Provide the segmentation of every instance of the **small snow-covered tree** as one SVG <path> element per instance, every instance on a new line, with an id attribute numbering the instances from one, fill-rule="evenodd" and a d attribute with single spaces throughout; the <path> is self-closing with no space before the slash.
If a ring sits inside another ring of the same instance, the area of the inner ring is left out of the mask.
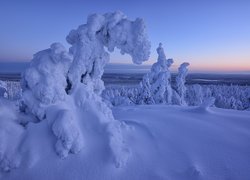
<path id="1" fill-rule="evenodd" d="M 148 73 L 143 77 L 142 82 L 141 80 L 139 87 L 140 85 L 140 94 L 138 102 L 139 100 L 139 104 L 153 104 L 155 103 L 151 93 L 151 85 L 149 79 L 149 75 Z"/>
<path id="2" fill-rule="evenodd" d="M 91 114 L 99 123 L 107 131 L 110 146 L 115 158 L 116 165 L 121 165 L 127 160 L 127 155 L 121 132 L 121 124 L 117 121 L 115 121 L 111 111 L 108 106 L 104 103 L 100 95 L 104 88 L 104 84 L 101 78 L 103 74 L 105 65 L 109 60 L 109 52 L 113 52 L 115 47 L 120 49 L 121 53 L 131 55 L 133 63 L 140 64 L 148 59 L 150 52 L 150 43 L 147 38 L 144 21 L 138 18 L 134 21 L 130 21 L 123 13 L 119 12 L 102 14 L 94 14 L 89 16 L 86 23 L 71 31 L 67 37 L 67 42 L 71 45 L 69 54 L 60 43 L 52 44 L 50 48 L 35 54 L 30 66 L 23 75 L 23 104 L 22 109 L 27 113 L 33 114 L 39 121 L 47 119 L 54 134 L 57 139 L 56 148 L 58 155 L 64 158 L 71 152 L 75 153 L 79 152 L 84 145 L 83 129 L 86 123 L 94 123 L 89 120 L 84 118 Z"/>
<path id="3" fill-rule="evenodd" d="M 202 104 L 197 108 L 204 111 L 207 111 L 210 107 L 214 105 L 215 99 L 214 97 L 210 97 L 208 98 L 204 98 Z"/>
<path id="4" fill-rule="evenodd" d="M 7 94 L 7 86 L 6 82 L 0 80 L 0 97 L 5 97 L 6 99 L 8 95 Z"/>
<path id="5" fill-rule="evenodd" d="M 193 106 L 197 106 L 201 104 L 203 100 L 203 93 L 201 85 L 197 84 L 196 84 L 189 86 L 187 90 L 187 100 L 186 100 L 188 104 L 189 105 Z"/>
<path id="6" fill-rule="evenodd" d="M 186 88 L 185 84 L 186 80 L 186 76 L 187 76 L 189 63 L 185 62 L 183 63 L 182 63 L 178 69 L 178 74 L 176 78 L 176 90 L 178 94 L 180 97 L 180 105 L 186 105 L 185 99 L 186 93 Z"/>
<path id="7" fill-rule="evenodd" d="M 170 80 L 171 76 L 169 69 L 170 66 L 172 65 L 173 61 L 172 59 L 166 59 L 165 53 L 161 43 L 160 43 L 158 48 L 157 49 L 158 57 L 157 62 L 152 65 L 151 70 L 149 73 L 144 76 L 142 82 L 140 83 L 141 91 L 141 96 L 142 102 L 147 103 L 145 104 L 158 103 L 163 103 L 168 102 L 166 103 L 171 103 L 172 91 Z"/>

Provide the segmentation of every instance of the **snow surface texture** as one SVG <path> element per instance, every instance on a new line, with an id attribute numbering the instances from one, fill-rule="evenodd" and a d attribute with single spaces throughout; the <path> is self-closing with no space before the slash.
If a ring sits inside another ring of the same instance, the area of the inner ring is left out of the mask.
<path id="1" fill-rule="evenodd" d="M 48 125 L 45 120 L 38 124 L 31 123 L 27 126 L 26 135 L 22 147 L 22 152 L 25 157 L 25 164 L 14 170 L 9 173 L 1 173 L 3 179 L 7 180 L 48 179 L 70 179 L 74 180 L 83 179 L 89 179 L 93 180 L 102 179 L 133 179 L 158 179 L 185 180 L 213 180 L 232 179 L 249 180 L 250 174 L 250 159 L 249 155 L 250 151 L 250 122 L 249 120 L 250 112 L 220 109 L 211 107 L 206 110 L 196 107 L 157 105 L 143 105 L 139 106 L 126 106 L 112 109 L 115 119 L 119 120 L 122 125 L 121 132 L 126 143 L 130 150 L 130 159 L 125 167 L 121 169 L 114 168 L 104 129 L 98 125 L 99 121 L 97 116 L 90 112 L 86 113 L 84 117 L 92 121 L 80 121 L 86 135 L 85 143 L 89 145 L 75 156 L 70 156 L 62 161 L 58 157 L 54 152 L 53 145 L 54 141 L 51 137 L 51 132 L 47 127 Z"/>
<path id="2" fill-rule="evenodd" d="M 57 154 L 62 158 L 66 158 L 69 153 L 78 153 L 85 146 L 86 136 L 84 132 L 84 125 L 82 121 L 86 123 L 93 120 L 87 118 L 86 114 L 91 113 L 99 118 L 98 126 L 106 132 L 107 139 L 114 157 L 115 166 L 118 167 L 125 165 L 129 155 L 129 150 L 125 147 L 120 129 L 122 125 L 120 122 L 115 120 L 109 107 L 105 104 L 100 96 L 104 88 L 104 84 L 101 78 L 103 74 L 105 65 L 109 60 L 109 54 L 106 49 L 111 52 L 116 48 L 120 49 L 121 53 L 131 55 L 133 63 L 140 64 L 148 59 L 150 52 L 150 43 L 147 38 L 145 25 L 142 19 L 137 19 L 133 21 L 128 20 L 124 14 L 119 11 L 114 13 L 107 13 L 103 15 L 95 14 L 89 16 L 86 24 L 80 25 L 76 30 L 71 30 L 66 39 L 71 46 L 69 54 L 60 43 L 53 43 L 50 48 L 39 52 L 35 54 L 30 66 L 23 75 L 22 87 L 24 92 L 23 93 L 21 110 L 27 114 L 34 116 L 32 122 L 39 122 L 45 120 L 48 124 L 57 140 L 55 146 Z"/>

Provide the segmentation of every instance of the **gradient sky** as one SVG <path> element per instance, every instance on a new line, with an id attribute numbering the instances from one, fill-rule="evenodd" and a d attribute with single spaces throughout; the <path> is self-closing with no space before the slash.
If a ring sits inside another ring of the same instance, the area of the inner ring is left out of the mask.
<path id="1" fill-rule="evenodd" d="M 35 52 L 48 48 L 51 43 L 56 42 L 61 42 L 68 48 L 65 38 L 69 31 L 77 26 L 86 22 L 87 15 L 94 12 L 101 13 L 109 12 L 117 10 L 122 10 L 131 20 L 141 16 L 146 22 L 150 39 L 152 44 L 151 57 L 148 63 L 153 63 L 157 58 L 156 49 L 159 42 L 163 43 L 167 57 L 174 58 L 176 68 L 182 61 L 189 61 L 191 70 L 230 71 L 250 71 L 250 0 L 173 0 L 102 0 L 20 0 L 0 0 L 0 62 L 7 61 L 29 61 Z M 118 63 L 131 63 L 130 57 L 120 55 L 117 51 L 111 55 L 111 62 Z"/>

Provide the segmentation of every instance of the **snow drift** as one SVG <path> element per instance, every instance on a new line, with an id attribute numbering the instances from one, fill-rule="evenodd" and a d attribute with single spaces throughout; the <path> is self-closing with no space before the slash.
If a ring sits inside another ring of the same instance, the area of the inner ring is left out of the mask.
<path id="1" fill-rule="evenodd" d="M 112 157 L 109 151 L 108 141 L 105 130 L 99 124 L 98 117 L 91 112 L 85 114 L 85 118 L 91 119 L 91 121 L 80 121 L 84 130 L 86 147 L 77 154 L 62 160 L 55 154 L 53 145 L 55 141 L 52 137 L 52 132 L 48 129 L 48 125 L 45 120 L 38 124 L 29 123 L 26 130 L 27 134 L 22 147 L 22 155 L 25 155 L 25 161 L 19 168 L 14 170 L 9 173 L 2 173 L 2 178 L 7 180 L 44 179 L 71 179 L 75 180 L 82 179 L 147 179 L 157 179 L 192 180 L 200 179 L 205 180 L 237 179 L 248 180 L 250 176 L 249 151 L 250 129 L 249 112 L 211 108 L 203 108 L 169 105 L 142 105 L 140 106 L 125 106 L 112 109 L 114 116 L 122 125 L 120 129 L 123 136 L 123 140 L 129 148 L 130 156 L 126 166 L 118 169 L 113 166 Z"/>

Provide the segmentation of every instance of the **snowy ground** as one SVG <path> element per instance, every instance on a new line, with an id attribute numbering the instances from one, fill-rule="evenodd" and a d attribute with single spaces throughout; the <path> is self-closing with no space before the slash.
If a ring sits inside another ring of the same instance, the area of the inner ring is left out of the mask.
<path id="1" fill-rule="evenodd" d="M 65 159 L 61 159 L 55 154 L 54 145 L 56 140 L 46 126 L 48 126 L 47 121 L 32 125 L 27 130 L 26 139 L 23 146 L 22 155 L 27 158 L 22 165 L 18 168 L 6 173 L 0 174 L 0 178 L 5 179 L 17 180 L 40 179 L 69 179 L 73 180 L 86 179 L 92 180 L 97 179 L 170 179 L 197 180 L 195 179 L 210 180 L 236 179 L 245 180 L 249 180 L 250 176 L 250 112 L 246 112 L 213 108 L 205 110 L 194 107 L 166 106 L 161 105 L 149 105 L 145 106 L 137 106 L 117 107 L 113 109 L 114 117 L 118 120 L 123 122 L 122 134 L 125 137 L 124 142 L 129 152 L 129 158 L 125 166 L 118 168 L 114 165 L 109 147 L 107 141 L 107 136 L 103 129 L 95 127 L 96 117 L 87 116 L 83 118 L 83 122 L 85 133 L 85 143 L 87 146 L 83 148 L 79 154 L 70 155 Z"/>

